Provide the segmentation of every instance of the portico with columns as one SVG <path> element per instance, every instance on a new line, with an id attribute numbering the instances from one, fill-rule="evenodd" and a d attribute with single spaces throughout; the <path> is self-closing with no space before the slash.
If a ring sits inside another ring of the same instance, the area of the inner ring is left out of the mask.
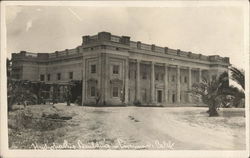
<path id="1" fill-rule="evenodd" d="M 136 59 L 137 60 L 131 60 L 130 66 L 137 65 L 132 69 L 128 69 L 132 72 L 136 72 L 135 78 L 131 77 L 129 79 L 130 94 L 133 89 L 133 85 L 135 92 L 131 95 L 135 94 L 135 100 L 128 100 L 128 103 L 132 104 L 134 102 L 139 102 L 143 104 L 160 104 L 165 105 L 170 104 L 168 105 L 175 104 L 192 104 L 193 100 L 191 94 L 187 92 L 192 89 L 192 84 L 197 82 L 201 82 L 203 77 L 209 76 L 201 73 L 207 71 L 200 68 L 192 67 L 187 67 L 165 63 L 158 63 L 154 61 L 148 61 Z M 144 70 L 146 66 L 146 71 Z M 128 96 L 130 98 L 134 97 Z"/>

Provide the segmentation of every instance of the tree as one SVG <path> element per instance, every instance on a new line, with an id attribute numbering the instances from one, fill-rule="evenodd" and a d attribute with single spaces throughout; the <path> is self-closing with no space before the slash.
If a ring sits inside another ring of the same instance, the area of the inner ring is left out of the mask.
<path id="1" fill-rule="evenodd" d="M 218 105 L 220 104 L 221 100 L 225 95 L 223 92 L 225 91 L 223 90 L 229 86 L 228 76 L 229 75 L 225 72 L 218 77 L 220 78 L 215 78 L 211 81 L 206 80 L 208 79 L 203 79 L 201 83 L 197 83 L 193 84 L 191 92 L 192 93 L 197 96 L 201 98 L 203 102 L 204 103 L 208 105 L 209 109 L 207 112 L 208 112 L 210 117 L 213 116 L 217 116 L 219 115 L 217 111 Z"/>
<path id="2" fill-rule="evenodd" d="M 230 78 L 242 87 L 243 90 L 245 90 L 245 78 L 244 71 L 242 70 L 240 70 L 235 67 L 230 67 L 230 69 L 229 69 L 231 73 L 231 77 Z"/>
<path id="3" fill-rule="evenodd" d="M 25 108 L 27 104 L 35 104 L 37 101 L 37 97 L 36 95 L 32 93 L 31 88 L 31 82 L 24 80 L 20 80 L 10 79 L 9 77 L 8 81 L 7 86 L 8 106 L 8 111 L 10 111 L 14 109 L 12 108 L 14 104 L 23 104 Z"/>
<path id="4" fill-rule="evenodd" d="M 10 61 L 7 57 L 6 63 L 7 73 L 7 78 L 9 78 L 11 74 L 11 59 Z"/>
<path id="5" fill-rule="evenodd" d="M 234 86 L 230 86 L 228 90 L 228 93 L 234 97 L 233 101 L 233 105 L 236 107 L 238 107 L 243 99 L 245 99 L 245 75 L 244 71 L 239 69 L 235 67 L 230 67 L 230 70 L 231 74 L 230 78 L 238 84 L 242 89 L 240 89 Z M 243 106 L 245 106 L 244 104 Z"/>
<path id="6" fill-rule="evenodd" d="M 241 103 L 241 101 L 245 98 L 245 94 L 243 90 L 240 90 L 240 89 L 236 87 L 231 85 L 232 86 L 229 86 L 226 90 L 225 88 L 224 93 L 225 95 L 229 95 L 233 97 L 232 102 L 233 106 L 238 107 Z"/>

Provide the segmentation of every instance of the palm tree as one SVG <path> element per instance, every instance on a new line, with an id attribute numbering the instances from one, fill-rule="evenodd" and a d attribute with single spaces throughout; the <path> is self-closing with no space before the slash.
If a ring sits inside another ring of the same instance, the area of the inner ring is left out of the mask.
<path id="1" fill-rule="evenodd" d="M 245 98 L 245 94 L 243 90 L 241 90 L 238 88 L 231 85 L 232 86 L 227 87 L 229 88 L 225 90 L 224 93 L 226 95 L 234 96 L 233 97 L 233 101 L 232 99 L 233 106 L 238 107 L 241 103 L 241 101 Z"/>
<path id="2" fill-rule="evenodd" d="M 231 74 L 230 79 L 231 79 L 237 83 L 242 89 L 240 89 L 232 85 L 228 87 L 229 88 L 225 90 L 225 94 L 227 94 L 233 96 L 233 105 L 236 107 L 238 107 L 243 99 L 245 98 L 245 78 L 244 71 L 242 70 L 237 69 L 239 68 L 234 67 L 230 67 L 229 69 Z"/>
<path id="3" fill-rule="evenodd" d="M 242 70 L 240 70 L 235 67 L 230 67 L 231 76 L 230 78 L 242 87 L 242 89 L 246 90 L 245 89 L 245 78 L 244 71 Z"/>
<path id="4" fill-rule="evenodd" d="M 220 103 L 223 97 L 225 96 L 224 91 L 225 88 L 229 87 L 228 74 L 226 71 L 219 76 L 219 78 L 216 78 L 211 81 L 206 80 L 208 79 L 203 79 L 201 83 L 197 83 L 193 84 L 191 92 L 192 93 L 196 96 L 201 97 L 203 103 L 207 104 L 209 108 L 208 112 L 210 117 L 213 116 L 217 116 L 219 115 L 217 111 L 218 106 Z"/>

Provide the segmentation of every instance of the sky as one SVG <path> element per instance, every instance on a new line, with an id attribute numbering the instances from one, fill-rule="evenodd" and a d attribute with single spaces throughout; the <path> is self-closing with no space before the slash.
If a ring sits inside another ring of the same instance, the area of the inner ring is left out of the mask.
<path id="1" fill-rule="evenodd" d="M 194 53 L 200 53 L 206 55 L 219 55 L 225 57 L 230 57 L 230 62 L 235 66 L 239 68 L 245 68 L 244 60 L 247 53 L 244 53 L 244 28 L 243 24 L 244 22 L 243 11 L 240 7 L 234 6 L 229 7 L 224 6 L 184 7 L 101 7 L 93 7 L 81 6 L 77 7 L 57 6 L 6 6 L 6 13 L 7 37 L 7 48 L 8 58 L 13 53 L 19 52 L 23 50 L 36 53 L 51 53 L 57 51 L 74 48 L 81 45 L 83 35 L 94 35 L 102 31 L 110 32 L 115 35 L 120 35 L 130 36 L 132 41 L 141 41 L 142 43 L 153 44 L 174 49 L 180 49 L 184 51 L 190 51 Z"/>

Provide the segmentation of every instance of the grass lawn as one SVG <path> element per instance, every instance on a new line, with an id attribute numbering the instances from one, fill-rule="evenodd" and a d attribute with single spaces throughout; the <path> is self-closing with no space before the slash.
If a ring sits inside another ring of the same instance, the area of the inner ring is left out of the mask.
<path id="1" fill-rule="evenodd" d="M 135 107 L 95 107 L 67 106 L 64 104 L 57 104 L 54 108 L 50 105 L 37 105 L 29 106 L 24 110 L 16 110 L 9 113 L 8 124 L 9 122 L 9 145 L 11 149 L 27 149 L 51 147 L 53 149 L 120 149 L 163 149 L 186 150 L 241 150 L 245 149 L 245 124 L 244 109 L 239 108 L 223 109 L 219 110 L 220 117 L 208 117 L 207 108 L 203 107 Z M 43 113 L 58 113 L 62 115 L 72 116 L 71 120 L 41 120 Z M 21 117 L 24 112 L 30 115 L 30 119 L 22 120 L 27 123 L 23 125 Z"/>

